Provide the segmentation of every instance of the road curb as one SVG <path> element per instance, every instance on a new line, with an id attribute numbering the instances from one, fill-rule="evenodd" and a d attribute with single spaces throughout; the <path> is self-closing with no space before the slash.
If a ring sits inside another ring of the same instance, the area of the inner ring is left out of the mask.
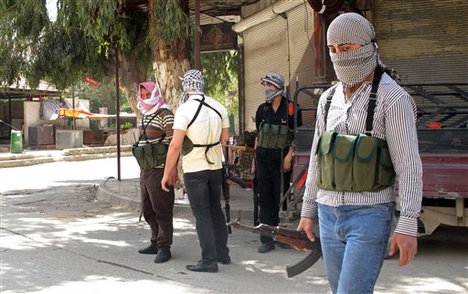
<path id="1" fill-rule="evenodd" d="M 45 151 L 39 153 L 35 151 L 26 151 L 26 153 L 0 155 L 0 168 L 5 168 L 27 166 L 58 161 L 80 161 L 96 159 L 112 158 L 117 157 L 117 146 L 105 146 L 103 147 L 92 147 L 78 148 L 59 150 L 55 150 L 49 154 L 44 154 Z M 125 145 L 120 148 L 121 153 L 120 154 L 121 157 L 132 156 L 131 149 L 131 145 Z"/>
<path id="2" fill-rule="evenodd" d="M 96 196 L 97 199 L 102 201 L 109 202 L 110 204 L 129 208 L 137 210 L 141 209 L 141 197 L 139 184 L 139 180 L 123 180 L 119 181 L 114 177 L 108 177 L 98 185 Z M 176 202 L 173 211 L 175 217 L 192 213 L 191 208 L 189 204 L 182 204 Z"/>

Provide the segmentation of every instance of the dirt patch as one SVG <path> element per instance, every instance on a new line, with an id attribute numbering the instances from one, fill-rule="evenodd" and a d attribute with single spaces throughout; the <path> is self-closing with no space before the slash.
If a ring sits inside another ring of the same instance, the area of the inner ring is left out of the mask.
<path id="1" fill-rule="evenodd" d="M 98 188 L 97 185 L 75 185 L 71 186 L 54 187 L 49 189 L 35 190 L 20 190 L 12 191 L 2 195 L 2 206 L 9 206 L 18 213 L 40 214 L 44 217 L 51 218 L 60 218 L 93 217 L 100 213 L 103 209 L 108 209 L 111 207 L 110 203 L 97 200 L 96 193 Z"/>

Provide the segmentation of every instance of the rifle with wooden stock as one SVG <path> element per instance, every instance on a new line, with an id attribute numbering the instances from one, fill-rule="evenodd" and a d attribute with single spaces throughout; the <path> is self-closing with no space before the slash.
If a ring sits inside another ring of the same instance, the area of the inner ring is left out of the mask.
<path id="1" fill-rule="evenodd" d="M 304 251 L 308 252 L 307 256 L 297 263 L 291 266 L 286 266 L 287 277 L 290 278 L 302 273 L 316 263 L 322 255 L 321 247 L 319 238 L 316 238 L 314 242 L 309 239 L 304 231 L 299 231 L 280 226 L 272 226 L 264 224 L 260 224 L 254 227 L 245 226 L 240 223 L 240 216 L 233 221 L 228 223 L 229 226 L 265 236 L 270 237 L 276 241 L 289 245 L 299 251 Z"/>

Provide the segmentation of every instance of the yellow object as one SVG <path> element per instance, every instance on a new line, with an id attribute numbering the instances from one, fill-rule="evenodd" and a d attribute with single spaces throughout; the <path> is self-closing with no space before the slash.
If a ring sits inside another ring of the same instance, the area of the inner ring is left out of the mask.
<path id="1" fill-rule="evenodd" d="M 60 109 L 57 111 L 59 116 L 75 118 L 83 118 L 93 114 L 91 113 L 83 110 L 77 109 Z"/>

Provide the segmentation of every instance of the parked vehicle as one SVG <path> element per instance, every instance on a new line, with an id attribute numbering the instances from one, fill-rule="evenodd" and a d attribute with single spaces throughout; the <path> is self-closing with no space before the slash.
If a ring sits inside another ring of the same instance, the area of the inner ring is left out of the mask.
<path id="1" fill-rule="evenodd" d="M 439 82 L 435 83 L 401 84 L 413 98 L 417 105 L 418 118 L 417 123 L 420 154 L 423 166 L 423 200 L 420 221 L 420 234 L 430 234 L 441 224 L 453 226 L 468 226 L 468 82 Z M 296 86 L 294 97 L 294 105 L 300 104 L 305 118 L 303 126 L 295 128 L 295 162 L 291 189 L 282 197 L 282 201 L 288 201 L 287 210 L 282 212 L 283 216 L 298 217 L 303 194 L 315 124 L 315 115 L 319 96 L 332 85 L 322 84 L 318 85 Z M 310 105 L 308 108 L 301 105 Z"/>

